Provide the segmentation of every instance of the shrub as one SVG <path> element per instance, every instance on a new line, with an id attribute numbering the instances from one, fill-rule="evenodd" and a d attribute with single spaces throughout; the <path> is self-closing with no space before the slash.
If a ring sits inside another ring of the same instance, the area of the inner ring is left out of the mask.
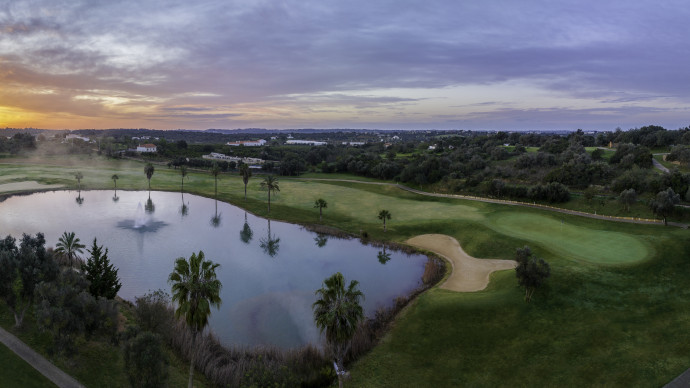
<path id="1" fill-rule="evenodd" d="M 168 363 L 165 355 L 163 351 L 161 340 L 159 336 L 153 333 L 147 331 L 138 335 L 127 343 L 124 353 L 125 365 L 128 376 L 132 387 L 139 388 L 154 388 L 166 386 L 168 377 Z"/>

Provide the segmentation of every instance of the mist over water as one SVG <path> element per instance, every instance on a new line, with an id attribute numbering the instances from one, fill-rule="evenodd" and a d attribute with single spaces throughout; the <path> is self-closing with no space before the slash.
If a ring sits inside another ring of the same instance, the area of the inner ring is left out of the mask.
<path id="1" fill-rule="evenodd" d="M 113 191 L 81 191 L 82 204 L 75 203 L 77 191 L 57 191 L 10 198 L 0 204 L 0 237 L 10 234 L 18 238 L 24 233 L 44 232 L 48 246 L 54 246 L 64 231 L 74 231 L 84 245 L 90 247 L 94 239 L 109 249 L 109 258 L 118 269 L 123 286 L 118 295 L 131 301 L 151 290 L 162 289 L 169 293 L 171 288 L 167 281 L 175 259 L 203 250 L 207 258 L 220 264 L 217 274 L 223 285 L 221 309 L 212 311 L 209 327 L 225 344 L 295 346 L 320 342 L 319 333 L 313 323 L 311 305 L 315 299 L 314 291 L 320 288 L 324 279 L 336 272 L 341 271 L 348 281 L 357 279 L 366 297 L 364 302 L 365 314 L 372 317 L 377 307 L 389 305 L 395 297 L 406 294 L 420 285 L 426 257 L 389 251 L 391 259 L 382 263 L 379 259 L 379 249 L 363 245 L 357 240 L 344 240 L 315 234 L 295 225 L 259 218 L 228 204 L 197 196 L 170 192 L 151 192 L 151 203 L 147 203 L 149 192 L 118 191 L 118 201 L 112 201 Z"/>

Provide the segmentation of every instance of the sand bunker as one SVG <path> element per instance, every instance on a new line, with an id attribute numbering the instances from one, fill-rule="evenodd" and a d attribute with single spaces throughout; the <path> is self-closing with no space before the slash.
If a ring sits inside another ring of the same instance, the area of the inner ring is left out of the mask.
<path id="1" fill-rule="evenodd" d="M 450 276 L 440 287 L 445 289 L 462 292 L 470 292 L 483 290 L 488 286 L 490 274 L 495 271 L 513 269 L 518 264 L 512 260 L 486 259 L 477 259 L 464 252 L 457 240 L 447 235 L 433 234 L 417 236 L 406 241 L 413 246 L 434 252 L 444 257 L 450 261 L 452 265 L 452 272 Z"/>
<path id="2" fill-rule="evenodd" d="M 0 184 L 0 193 L 7 192 L 29 191 L 36 190 L 60 188 L 64 186 L 57 184 L 49 185 L 41 184 L 37 182 L 33 181 L 26 181 L 22 182 L 15 182 Z"/>

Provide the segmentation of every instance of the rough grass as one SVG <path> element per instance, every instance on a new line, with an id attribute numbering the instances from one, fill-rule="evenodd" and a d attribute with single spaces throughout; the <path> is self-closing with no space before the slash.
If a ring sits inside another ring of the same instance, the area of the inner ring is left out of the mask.
<path id="1" fill-rule="evenodd" d="M 11 350 L 2 344 L 0 344 L 0 365 L 2 365 L 2 373 L 0 373 L 0 386 L 5 387 L 49 388 L 50 387 L 56 387 L 56 385 L 46 378 L 18 356 L 14 354 Z"/>

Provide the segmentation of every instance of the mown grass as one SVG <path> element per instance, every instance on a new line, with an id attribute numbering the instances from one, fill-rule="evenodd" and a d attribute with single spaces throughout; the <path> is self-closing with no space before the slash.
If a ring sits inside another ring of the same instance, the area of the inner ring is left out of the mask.
<path id="1" fill-rule="evenodd" d="M 5 346 L 0 343 L 0 365 L 2 365 L 2 373 L 0 373 L 0 386 L 5 387 L 48 388 L 57 386 L 49 380 Z"/>
<path id="2" fill-rule="evenodd" d="M 359 183 L 303 181 L 280 179 L 281 193 L 272 197 L 271 218 L 300 223 L 318 223 L 318 209 L 312 208 L 315 198 L 324 198 L 330 203 L 324 211 L 323 224 L 356 234 L 366 230 L 372 239 L 400 241 L 424 233 L 441 233 L 454 236 L 471 256 L 512 259 L 516 248 L 528 245 L 551 264 L 552 275 L 545 287 L 537 292 L 532 303 L 525 303 L 512 271 L 495 273 L 487 290 L 475 293 L 455 293 L 433 288 L 406 308 L 383 343 L 352 366 L 353 386 L 363 387 L 464 386 L 661 386 L 690 366 L 690 278 L 685 275 L 690 269 L 688 231 L 677 228 L 609 222 L 525 208 L 452 199 L 419 196 L 390 186 Z M 127 162 L 100 167 L 95 160 L 82 168 L 88 188 L 112 188 L 111 174 L 119 173 L 118 187 L 138 190 L 147 188 L 142 164 Z M 266 193 L 259 190 L 260 177 L 252 177 L 245 202 L 244 188 L 239 177 L 223 175 L 219 181 L 219 199 L 244 207 L 259 216 L 267 216 Z M 74 178 L 57 166 L 18 166 L 9 174 L 2 165 L 0 175 L 34 174 L 32 179 L 55 180 L 76 188 Z M 192 171 L 184 190 L 212 198 L 214 181 L 208 174 Z M 179 190 L 179 172 L 158 166 L 151 185 L 154 189 Z M 384 207 L 394 215 L 385 234 L 376 215 Z"/>

